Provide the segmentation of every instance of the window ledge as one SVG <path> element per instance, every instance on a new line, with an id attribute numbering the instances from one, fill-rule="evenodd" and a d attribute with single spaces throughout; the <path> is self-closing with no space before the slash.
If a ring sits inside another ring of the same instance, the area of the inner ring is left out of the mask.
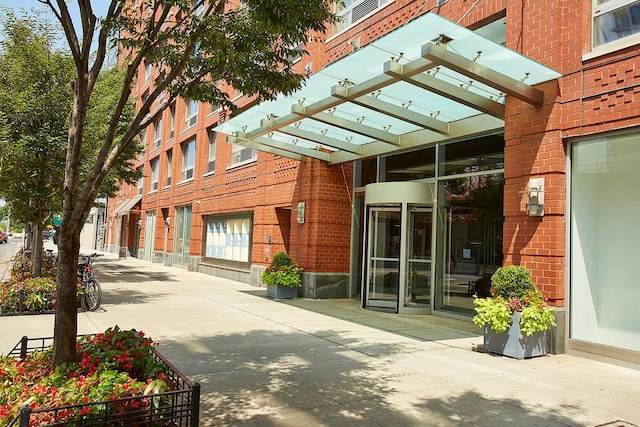
<path id="1" fill-rule="evenodd" d="M 176 182 L 176 186 L 180 186 L 185 185 L 194 181 L 193 177 L 188 179 L 184 180 L 177 183 Z"/>
<path id="2" fill-rule="evenodd" d="M 227 167 L 225 170 L 228 171 L 241 168 L 250 164 L 256 163 L 257 161 L 257 157 L 255 158 L 250 159 L 240 162 L 236 163 Z"/>
<path id="3" fill-rule="evenodd" d="M 212 172 L 208 172 L 201 176 L 204 178 L 209 177 L 215 175 L 215 171 L 210 171 Z"/>
<path id="4" fill-rule="evenodd" d="M 602 45 L 592 49 L 592 51 L 583 55 L 582 56 L 582 62 L 586 61 L 611 53 L 640 44 L 640 33 L 632 36 L 619 40 Z"/>
<path id="5" fill-rule="evenodd" d="M 154 190 L 152 190 L 147 193 L 147 195 L 152 195 L 157 193 L 159 191 L 156 189 Z"/>

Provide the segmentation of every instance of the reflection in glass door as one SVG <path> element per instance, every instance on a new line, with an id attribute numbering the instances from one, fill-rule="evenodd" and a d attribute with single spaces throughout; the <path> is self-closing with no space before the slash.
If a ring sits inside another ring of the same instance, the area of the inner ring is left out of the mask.
<path id="1" fill-rule="evenodd" d="M 367 286 L 365 306 L 369 308 L 384 308 L 397 311 L 399 290 L 400 264 L 400 236 L 401 212 L 400 208 L 374 208 L 370 210 L 368 241 L 368 259 Z"/>
<path id="2" fill-rule="evenodd" d="M 413 208 L 409 212 L 407 266 L 406 283 L 404 295 L 404 307 L 426 306 L 430 303 L 431 280 L 431 256 L 432 234 L 432 213 L 431 209 L 419 208 Z"/>

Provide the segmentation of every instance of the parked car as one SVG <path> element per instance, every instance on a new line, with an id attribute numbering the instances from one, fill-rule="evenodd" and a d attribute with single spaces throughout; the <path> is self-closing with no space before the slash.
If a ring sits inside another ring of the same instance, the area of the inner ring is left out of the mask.
<path id="1" fill-rule="evenodd" d="M 7 243 L 8 241 L 8 236 L 7 232 L 3 231 L 0 232 L 0 237 L 1 243 Z"/>

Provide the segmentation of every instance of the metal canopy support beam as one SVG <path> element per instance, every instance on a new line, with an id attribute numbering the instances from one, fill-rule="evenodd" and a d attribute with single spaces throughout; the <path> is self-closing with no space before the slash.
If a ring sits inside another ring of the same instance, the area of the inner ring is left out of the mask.
<path id="1" fill-rule="evenodd" d="M 394 61 L 389 61 L 385 63 L 384 72 L 389 75 L 394 76 L 409 83 L 447 98 L 495 117 L 504 118 L 504 105 L 500 103 L 484 97 L 467 90 L 443 81 L 427 74 L 422 74 L 411 76 L 407 76 L 404 72 L 404 66 Z"/>
<path id="2" fill-rule="evenodd" d="M 294 159 L 302 162 L 306 162 L 306 155 L 300 155 L 295 153 L 290 150 L 286 150 L 278 148 L 277 147 L 262 143 L 258 143 L 256 139 L 252 140 L 248 140 L 239 137 L 229 136 L 227 138 L 227 142 L 244 146 L 261 151 Z M 269 139 L 267 138 L 257 138 L 260 139 Z"/>
<path id="3" fill-rule="evenodd" d="M 291 126 L 286 126 L 278 128 L 274 126 L 269 126 L 270 123 L 274 123 L 267 120 L 261 120 L 261 127 L 266 128 L 271 128 L 272 131 L 277 131 L 288 135 L 297 137 L 339 150 L 345 150 L 354 153 L 360 153 L 360 146 L 337 139 L 318 134 L 313 132 Z"/>
<path id="4" fill-rule="evenodd" d="M 399 136 L 386 131 L 369 126 L 327 113 L 323 112 L 312 114 L 307 113 L 306 108 L 297 104 L 292 106 L 292 112 L 301 116 L 309 118 L 316 121 L 334 126 L 338 128 L 348 130 L 367 137 L 394 145 L 399 145 Z"/>
<path id="5" fill-rule="evenodd" d="M 504 122 L 500 119 L 481 114 L 452 123 L 451 126 L 451 133 L 448 135 L 440 135 L 427 130 L 423 130 L 414 132 L 400 136 L 400 148 L 393 148 L 387 145 L 376 142 L 362 146 L 362 151 L 360 156 L 344 152 L 339 152 L 331 153 L 330 157 L 329 164 L 337 164 L 349 161 L 382 155 L 418 148 L 427 147 L 439 143 L 455 142 L 470 138 L 493 134 L 503 131 L 504 127 Z"/>
<path id="6" fill-rule="evenodd" d="M 542 106 L 544 93 L 540 90 L 505 75 L 447 50 L 445 46 L 441 46 L 431 43 L 427 43 L 421 47 L 422 57 L 440 65 L 444 66 L 461 74 L 497 89 L 509 95 L 535 106 Z"/>
<path id="7" fill-rule="evenodd" d="M 362 95 L 362 91 L 351 91 L 354 88 L 332 87 L 332 95 L 361 106 L 387 115 L 396 119 L 443 134 L 448 134 L 448 124 L 439 120 L 424 115 L 396 105 L 380 100 L 368 94 L 375 90 L 365 91 L 366 95 Z M 394 77 L 393 82 L 398 81 Z M 381 89 L 379 87 L 374 90 Z"/>

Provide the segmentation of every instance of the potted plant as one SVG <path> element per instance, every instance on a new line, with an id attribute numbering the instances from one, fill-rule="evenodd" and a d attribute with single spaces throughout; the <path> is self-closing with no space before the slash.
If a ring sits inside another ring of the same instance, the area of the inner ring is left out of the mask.
<path id="1" fill-rule="evenodd" d="M 474 306 L 476 313 L 473 320 L 476 325 L 484 328 L 484 344 L 487 351 L 520 359 L 544 355 L 547 351 L 547 331 L 556 324 L 553 313 L 554 309 L 546 305 L 544 296 L 532 280 L 529 269 L 518 264 L 500 268 L 491 276 L 492 286 L 492 297 L 474 299 Z"/>
<path id="2" fill-rule="evenodd" d="M 303 270 L 297 263 L 293 262 L 290 256 L 284 252 L 278 252 L 273 258 L 271 263 L 262 274 L 261 278 L 264 284 L 267 285 L 267 296 L 276 299 L 287 299 L 296 298 L 297 294 L 297 288 L 302 287 L 301 278 L 301 274 Z"/>

